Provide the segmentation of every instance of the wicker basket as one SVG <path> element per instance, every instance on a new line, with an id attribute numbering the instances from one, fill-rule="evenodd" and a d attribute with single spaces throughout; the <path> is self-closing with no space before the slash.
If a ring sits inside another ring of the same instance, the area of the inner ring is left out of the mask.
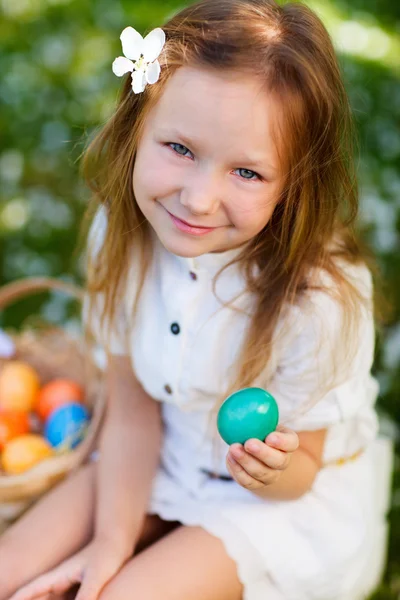
<path id="1" fill-rule="evenodd" d="M 52 379 L 61 377 L 72 379 L 82 386 L 85 392 L 85 403 L 91 415 L 91 419 L 84 440 L 73 450 L 44 460 L 29 470 L 19 475 L 8 475 L 0 471 L 0 531 L 3 524 L 16 518 L 35 500 L 85 461 L 95 445 L 105 409 L 105 397 L 102 372 L 93 361 L 93 354 L 82 339 L 75 339 L 60 328 L 43 326 L 21 331 L 15 335 L 11 335 L 16 347 L 16 355 L 9 359 L 0 358 L 0 369 L 7 360 L 17 359 L 27 362 L 37 371 L 42 385 Z M 49 278 L 28 278 L 8 284 L 0 289 L 0 311 L 15 301 L 35 293 L 52 290 L 62 291 L 81 301 L 84 295 L 81 289 L 69 284 Z"/>

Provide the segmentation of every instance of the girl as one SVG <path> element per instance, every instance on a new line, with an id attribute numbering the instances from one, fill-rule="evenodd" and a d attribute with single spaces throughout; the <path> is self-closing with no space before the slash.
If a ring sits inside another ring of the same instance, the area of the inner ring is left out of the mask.
<path id="1" fill-rule="evenodd" d="M 352 158 L 350 109 L 329 35 L 313 11 L 298 3 L 280 6 L 273 0 L 203 0 L 187 8 L 144 39 L 130 27 L 121 34 L 124 56 L 113 62 L 114 73 L 127 76 L 115 115 L 88 149 L 84 164 L 97 211 L 90 237 L 86 320 L 107 350 L 108 409 L 99 449 L 99 457 L 51 492 L 2 537 L 0 544 L 0 599 L 25 600 L 61 595 L 78 584 L 78 600 L 358 600 L 366 597 L 379 579 L 384 551 L 384 510 L 374 494 L 374 463 L 378 455 L 376 410 L 377 384 L 370 374 L 374 351 L 374 328 L 371 274 L 353 229 L 357 210 L 357 190 Z M 280 426 L 265 439 L 227 446 L 215 432 L 216 410 L 228 392 L 248 386 L 268 388 L 279 404 Z"/>

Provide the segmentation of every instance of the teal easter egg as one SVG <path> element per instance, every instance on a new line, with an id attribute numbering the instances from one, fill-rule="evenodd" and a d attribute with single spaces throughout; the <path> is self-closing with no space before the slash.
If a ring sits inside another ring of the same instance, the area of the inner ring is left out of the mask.
<path id="1" fill-rule="evenodd" d="M 265 390 L 255 387 L 250 387 L 238 391 L 229 396 L 220 407 L 217 419 L 217 425 L 220 435 L 227 444 L 239 443 L 244 444 L 249 438 L 256 438 L 262 441 L 273 431 L 275 430 L 279 419 L 279 413 L 277 404 L 273 396 Z"/>

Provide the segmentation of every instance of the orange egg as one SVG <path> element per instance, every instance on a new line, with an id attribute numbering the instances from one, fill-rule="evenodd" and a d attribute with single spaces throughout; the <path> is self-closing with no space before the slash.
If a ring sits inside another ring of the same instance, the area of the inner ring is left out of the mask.
<path id="1" fill-rule="evenodd" d="M 29 415 L 24 411 L 16 411 L 9 410 L 0 412 L 0 450 L 2 450 L 6 443 L 16 437 L 28 433 L 30 428 Z"/>
<path id="2" fill-rule="evenodd" d="M 51 457 L 53 455 L 53 451 L 51 447 L 43 437 L 37 434 L 26 434 L 13 439 L 8 442 L 5 446 L 1 456 L 2 467 L 6 473 L 16 475 L 24 472 L 31 468 L 44 459 Z"/>
<path id="3" fill-rule="evenodd" d="M 21 361 L 9 361 L 4 365 L 0 371 L 0 408 L 7 410 L 21 410 L 29 412 L 34 406 L 36 402 L 40 384 L 38 375 L 34 369 L 28 364 Z"/>
<path id="4" fill-rule="evenodd" d="M 84 395 L 83 389 L 74 381 L 66 379 L 55 379 L 43 386 L 39 393 L 35 410 L 43 420 L 46 420 L 53 411 L 63 405 L 70 402 L 82 402 Z"/>

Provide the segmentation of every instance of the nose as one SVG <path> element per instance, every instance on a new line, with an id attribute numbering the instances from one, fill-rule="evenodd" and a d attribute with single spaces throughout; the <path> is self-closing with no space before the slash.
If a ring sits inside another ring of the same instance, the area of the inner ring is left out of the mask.
<path id="1" fill-rule="evenodd" d="M 183 187 L 181 191 L 180 200 L 181 204 L 187 208 L 193 215 L 211 215 L 216 213 L 221 203 L 221 199 L 222 185 L 215 174 L 209 172 L 207 173 L 202 173 L 192 177 Z"/>

